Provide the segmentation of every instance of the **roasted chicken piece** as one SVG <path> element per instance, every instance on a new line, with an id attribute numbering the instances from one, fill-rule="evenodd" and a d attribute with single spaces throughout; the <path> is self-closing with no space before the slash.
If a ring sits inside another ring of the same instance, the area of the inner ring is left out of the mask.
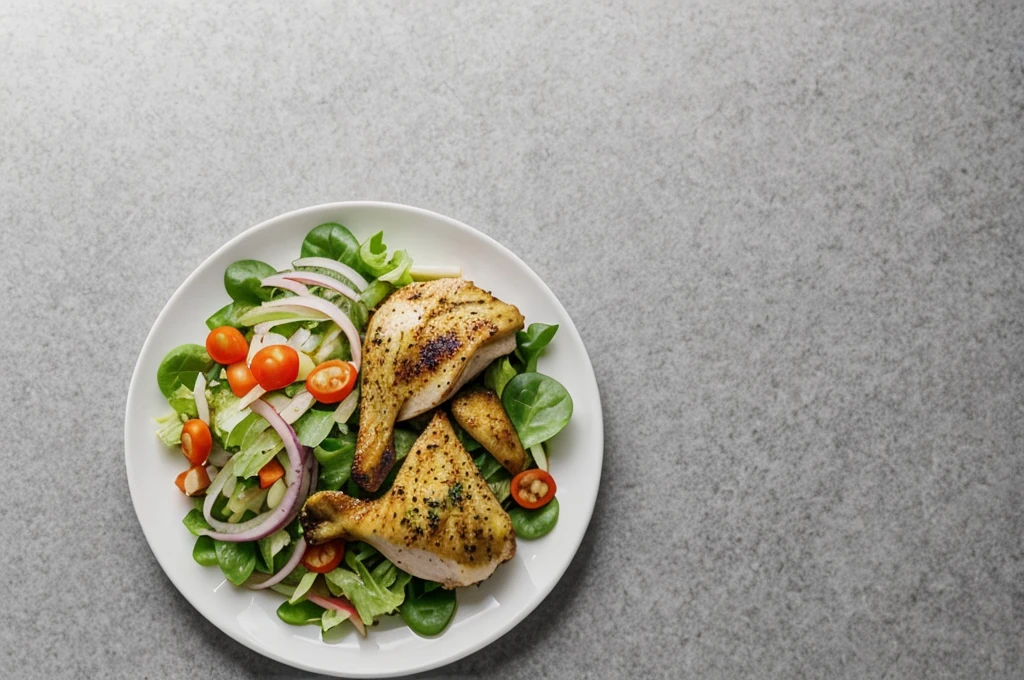
<path id="1" fill-rule="evenodd" d="M 438 410 L 427 428 L 415 442 L 389 490 L 376 500 L 359 500 L 340 492 L 320 491 L 307 500 L 300 515 L 305 537 L 313 545 L 338 538 L 363 541 L 372 545 L 397 566 L 412 575 L 438 582 L 448 589 L 478 583 L 491 575 L 499 564 L 512 558 L 516 552 L 515 535 L 510 518 L 498 502 L 454 432 L 446 415 Z"/>
<path id="2" fill-rule="evenodd" d="M 511 352 L 515 347 L 515 333 L 523 328 L 524 320 L 518 309 L 495 298 L 489 293 L 462 279 L 442 279 L 405 286 L 393 293 L 372 316 L 367 330 L 362 367 L 359 429 L 351 477 L 364 489 L 374 491 L 379 487 L 395 461 L 393 430 L 395 422 L 411 418 L 442 403 L 497 357 Z"/>
<path id="3" fill-rule="evenodd" d="M 471 387 L 460 392 L 451 402 L 451 412 L 457 423 L 501 463 L 504 468 L 514 475 L 522 471 L 525 463 L 526 454 L 516 431 L 496 393 L 492 390 L 481 387 Z"/>

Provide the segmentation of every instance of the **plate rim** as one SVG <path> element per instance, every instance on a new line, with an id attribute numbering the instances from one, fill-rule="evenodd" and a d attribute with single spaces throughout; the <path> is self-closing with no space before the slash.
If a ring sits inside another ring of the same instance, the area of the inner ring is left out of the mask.
<path id="1" fill-rule="evenodd" d="M 206 613 L 204 604 L 195 600 L 183 585 L 182 577 L 163 563 L 140 513 L 137 492 L 132 483 L 134 467 L 129 450 L 129 439 L 131 408 L 141 384 L 140 373 L 146 348 L 154 341 L 156 328 L 190 283 L 219 255 L 256 234 L 273 228 L 275 224 L 324 211 L 351 209 L 387 209 L 404 211 L 449 223 L 458 230 L 481 238 L 505 257 L 518 261 L 533 280 L 550 294 L 551 300 L 559 311 L 570 321 L 577 336 L 579 332 L 561 301 L 536 272 L 512 251 L 488 234 L 449 216 L 426 209 L 394 202 L 367 200 L 356 200 L 323 203 L 282 213 L 244 229 L 204 258 L 178 286 L 154 319 L 139 350 L 127 391 L 123 437 L 125 468 L 130 496 L 137 521 L 150 550 L 166 577 L 191 606 L 211 624 L 233 640 L 261 655 L 293 668 L 340 677 L 367 678 L 399 677 L 440 668 L 464 658 L 498 641 L 527 617 L 545 600 L 559 583 L 578 554 L 580 545 L 589 530 L 600 489 L 601 474 L 603 470 L 604 442 L 603 410 L 595 371 L 581 336 L 580 348 L 587 367 L 596 405 L 593 428 L 598 444 L 593 464 L 597 466 L 596 483 L 589 506 L 584 508 L 582 529 L 573 539 L 569 557 L 558 573 L 522 610 L 501 623 L 493 634 L 457 650 L 442 658 L 413 665 L 403 671 L 375 673 L 348 672 L 343 675 L 334 671 L 280 656 L 277 652 L 257 644 L 251 639 L 223 626 Z"/>

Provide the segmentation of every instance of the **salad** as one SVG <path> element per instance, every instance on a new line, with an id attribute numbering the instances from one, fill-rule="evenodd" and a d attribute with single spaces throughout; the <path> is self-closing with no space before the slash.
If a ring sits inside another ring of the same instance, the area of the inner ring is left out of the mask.
<path id="1" fill-rule="evenodd" d="M 316 546 L 307 544 L 298 516 L 307 497 L 318 491 L 339 491 L 358 499 L 374 499 L 387 492 L 401 463 L 428 422 L 429 412 L 398 424 L 394 432 L 395 465 L 380 489 L 368 494 L 350 477 L 358 433 L 362 342 L 372 312 L 395 290 L 419 281 L 462 276 L 458 268 L 416 267 L 406 250 L 388 251 L 380 231 L 361 244 L 342 224 L 326 223 L 311 229 L 290 269 L 280 271 L 258 260 L 239 260 L 225 269 L 224 284 L 231 301 L 205 321 L 210 331 L 203 344 L 185 344 L 170 350 L 161 363 L 155 377 L 171 409 L 157 420 L 157 435 L 168 446 L 181 451 L 187 465 L 174 482 L 195 503 L 182 522 L 196 538 L 192 555 L 199 565 L 218 568 L 234 586 L 272 590 L 283 597 L 276 614 L 287 624 L 320 626 L 325 640 L 345 633 L 347 620 L 361 635 L 382 617 L 397 614 L 417 635 L 439 635 L 453 619 L 457 607 L 455 591 L 406 573 L 365 542 L 336 540 Z M 538 539 L 551 531 L 558 520 L 557 486 L 548 471 L 546 442 L 565 427 L 572 414 L 572 399 L 561 383 L 537 371 L 538 359 L 557 333 L 558 326 L 535 323 L 516 334 L 516 351 L 496 359 L 468 385 L 482 385 L 497 395 L 527 454 L 524 469 L 515 476 L 456 423 L 453 428 L 495 497 L 507 511 L 518 539 Z"/>

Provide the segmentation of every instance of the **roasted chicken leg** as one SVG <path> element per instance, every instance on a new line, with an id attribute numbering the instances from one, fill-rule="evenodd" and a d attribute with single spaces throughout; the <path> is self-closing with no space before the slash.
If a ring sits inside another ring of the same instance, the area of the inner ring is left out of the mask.
<path id="1" fill-rule="evenodd" d="M 457 423 L 465 430 L 502 464 L 508 472 L 514 475 L 522 471 L 526 457 L 521 441 L 498 396 L 494 391 L 481 387 L 470 387 L 460 392 L 451 402 L 451 412 Z"/>
<path id="2" fill-rule="evenodd" d="M 397 566 L 412 575 L 441 583 L 446 589 L 479 583 L 490 576 L 499 565 L 515 555 L 515 534 L 509 517 L 499 504 L 454 432 L 446 415 L 438 410 L 427 428 L 416 441 L 398 473 L 391 488 L 376 500 L 359 500 L 340 492 L 323 491 L 310 496 L 300 514 L 305 537 L 313 545 L 338 538 L 363 541 L 372 545 Z"/>
<path id="3" fill-rule="evenodd" d="M 432 408 L 446 400 L 497 357 L 515 349 L 515 333 L 523 327 L 524 319 L 517 308 L 501 301 L 467 281 L 460 279 L 442 279 L 405 286 L 393 293 L 370 318 L 364 345 L 358 439 L 351 476 L 364 490 L 375 491 L 394 464 L 393 430 L 395 422 L 411 418 Z"/>

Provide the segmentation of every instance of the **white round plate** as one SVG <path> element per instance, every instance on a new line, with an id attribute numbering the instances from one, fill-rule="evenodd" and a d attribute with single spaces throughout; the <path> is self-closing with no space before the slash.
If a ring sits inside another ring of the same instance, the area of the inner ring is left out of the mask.
<path id="1" fill-rule="evenodd" d="M 580 336 L 564 308 L 537 275 L 515 255 L 489 237 L 458 221 L 421 209 L 388 203 L 353 202 L 321 205 L 285 214 L 253 227 L 220 248 L 190 275 L 162 310 L 144 344 L 130 384 L 125 421 L 125 459 L 132 500 L 147 541 L 170 580 L 203 616 L 237 641 L 266 656 L 301 669 L 345 677 L 390 677 L 432 669 L 461 658 L 498 639 L 527 616 L 551 591 L 569 565 L 585 534 L 598 492 L 603 452 L 603 428 L 599 395 L 593 370 Z M 308 230 L 324 222 L 338 222 L 349 228 L 360 241 L 382 229 L 385 243 L 392 249 L 406 249 L 418 265 L 461 265 L 464 277 L 519 308 L 528 322 L 559 323 L 559 332 L 540 359 L 539 370 L 561 381 L 574 399 L 574 413 L 568 426 L 550 442 L 550 467 L 559 485 L 560 518 L 552 533 L 536 541 L 519 540 L 515 559 L 503 565 L 479 587 L 459 589 L 455 620 L 441 635 L 431 638 L 417 637 L 397 616 L 386 617 L 362 639 L 353 629 L 337 642 L 323 643 L 318 626 L 288 626 L 275 616 L 282 597 L 272 592 L 254 592 L 232 586 L 216 567 L 201 567 L 191 557 L 194 538 L 180 522 L 192 505 L 173 485 L 174 477 L 185 467 L 183 457 L 158 441 L 153 420 L 169 409 L 156 384 L 156 371 L 165 353 L 181 343 L 203 343 L 207 333 L 205 318 L 230 301 L 222 285 L 225 268 L 235 260 L 253 258 L 283 269 L 296 257 Z"/>

